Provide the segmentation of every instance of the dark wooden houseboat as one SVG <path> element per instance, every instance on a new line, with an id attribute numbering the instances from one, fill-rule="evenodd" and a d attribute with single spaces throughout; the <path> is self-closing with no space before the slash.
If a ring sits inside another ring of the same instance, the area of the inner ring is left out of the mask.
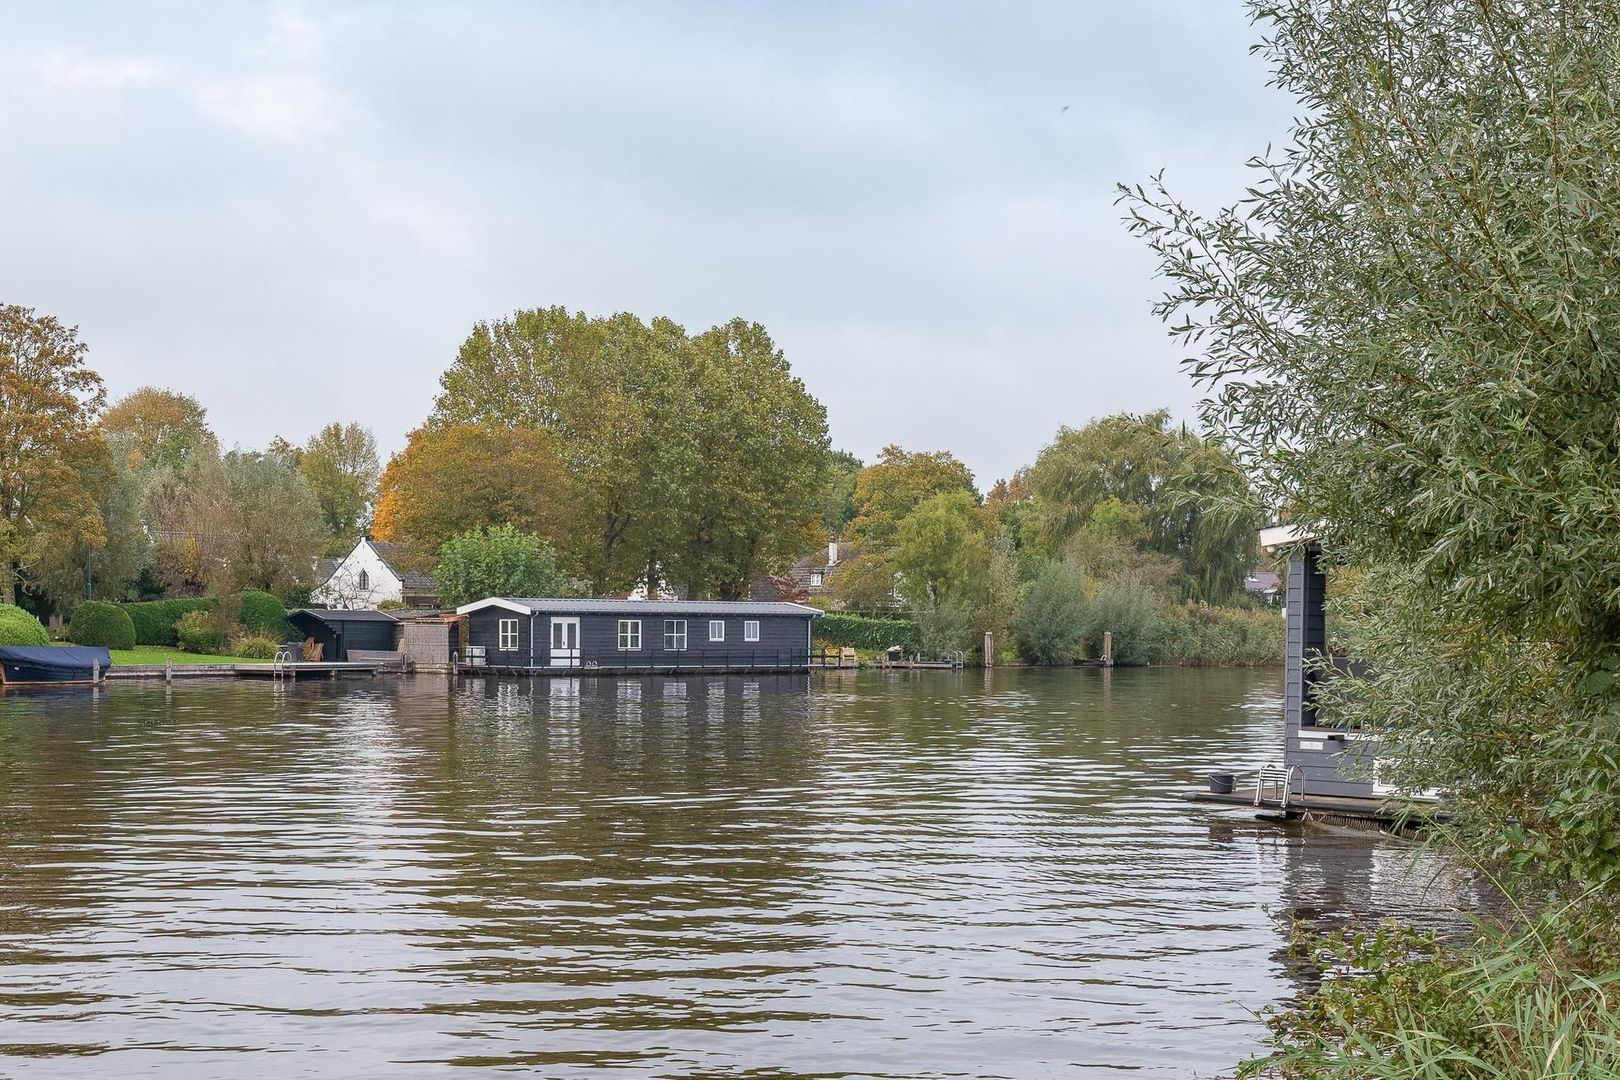
<path id="1" fill-rule="evenodd" d="M 811 664 L 813 620 L 822 614 L 819 609 L 791 602 L 638 600 L 490 597 L 456 609 L 468 622 L 462 666 L 517 672 L 724 672 L 808 670 Z"/>

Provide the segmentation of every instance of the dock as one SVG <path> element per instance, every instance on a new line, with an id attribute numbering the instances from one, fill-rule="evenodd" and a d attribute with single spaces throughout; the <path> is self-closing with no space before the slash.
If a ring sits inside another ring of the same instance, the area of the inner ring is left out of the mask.
<path id="1" fill-rule="evenodd" d="M 1445 820 L 1447 814 L 1436 805 L 1424 803 L 1418 804 L 1389 799 L 1352 796 L 1333 796 L 1290 793 L 1285 803 L 1270 793 L 1258 799 L 1253 787 L 1224 793 L 1195 790 L 1183 793 L 1183 798 L 1191 802 L 1249 809 L 1293 819 L 1333 819 L 1368 822 L 1390 827 L 1416 827 Z"/>
<path id="2" fill-rule="evenodd" d="M 278 662 L 267 661 L 258 663 L 231 663 L 164 665 L 114 665 L 101 675 L 104 680 L 153 678 L 168 680 L 180 678 L 213 677 L 282 678 L 292 679 L 316 677 L 334 678 L 347 675 L 375 675 L 384 665 L 378 662 Z"/>

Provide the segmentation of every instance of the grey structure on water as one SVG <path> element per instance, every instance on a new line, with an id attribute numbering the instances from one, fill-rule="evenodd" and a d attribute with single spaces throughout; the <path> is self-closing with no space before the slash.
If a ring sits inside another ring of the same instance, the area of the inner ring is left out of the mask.
<path id="1" fill-rule="evenodd" d="M 797 671 L 811 667 L 813 621 L 823 613 L 817 608 L 789 602 L 490 597 L 456 609 L 467 621 L 467 644 L 462 666 L 531 672 L 564 671 Z"/>

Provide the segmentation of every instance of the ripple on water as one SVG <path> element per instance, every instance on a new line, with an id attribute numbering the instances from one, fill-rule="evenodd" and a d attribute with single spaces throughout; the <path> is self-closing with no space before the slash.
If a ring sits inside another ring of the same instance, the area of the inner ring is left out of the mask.
<path id="1" fill-rule="evenodd" d="M 1471 901 L 1466 886 L 1412 865 L 1405 847 L 1362 834 L 1313 836 L 1186 807 L 1176 794 L 1213 766 L 1248 765 L 1274 755 L 1282 737 L 1275 673 L 1186 671 L 1005 672 L 695 680 L 387 680 L 365 683 L 123 685 L 0 696 L 0 1075 L 406 1077 L 505 1066 L 540 1074 L 981 1076 L 1218 1074 L 1259 1044 L 1255 1011 L 1294 992 L 1280 957 L 1285 913 L 1431 912 Z"/>

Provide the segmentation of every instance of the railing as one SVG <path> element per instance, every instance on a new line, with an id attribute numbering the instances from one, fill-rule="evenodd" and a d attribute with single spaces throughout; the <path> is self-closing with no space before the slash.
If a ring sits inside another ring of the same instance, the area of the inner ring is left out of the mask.
<path id="1" fill-rule="evenodd" d="M 808 648 L 781 650 L 759 649 L 708 652 L 690 658 L 679 652 L 644 655 L 626 652 L 572 664 L 528 664 L 527 657 L 514 654 L 512 663 L 503 663 L 499 652 L 475 662 L 470 656 L 463 662 L 466 667 L 484 667 L 494 671 L 554 672 L 559 673 L 592 671 L 621 672 L 702 673 L 708 671 L 792 669 L 806 669 L 811 666 L 812 654 Z"/>

